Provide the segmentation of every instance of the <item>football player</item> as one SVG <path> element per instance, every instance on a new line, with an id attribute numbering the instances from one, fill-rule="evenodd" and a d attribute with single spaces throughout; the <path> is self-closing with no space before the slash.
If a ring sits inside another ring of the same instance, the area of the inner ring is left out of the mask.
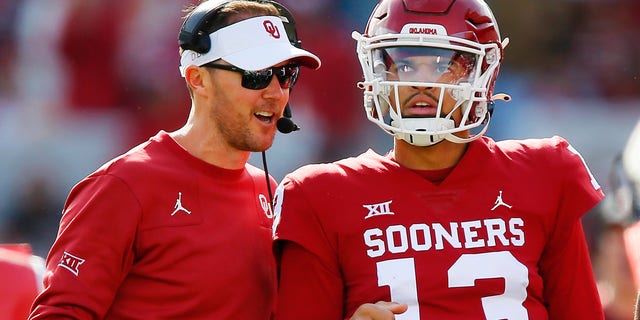
<path id="1" fill-rule="evenodd" d="M 615 202 L 614 210 L 617 210 L 619 216 L 623 216 L 628 223 L 623 233 L 624 247 L 629 264 L 629 268 L 633 282 L 633 286 L 636 290 L 640 290 L 640 121 L 638 121 L 627 141 L 624 149 L 620 157 L 616 159 L 615 166 L 618 174 L 613 176 L 618 177 L 614 181 L 614 190 L 613 194 Z M 634 315 L 634 320 L 640 320 L 640 295 L 638 295 L 635 302 L 636 304 Z"/>
<path id="2" fill-rule="evenodd" d="M 595 272 L 606 318 L 611 319 L 630 319 L 630 308 L 636 301 L 636 295 L 640 286 L 640 148 L 640 122 L 638 122 L 629 137 L 621 153 L 615 157 L 609 172 L 610 191 L 597 212 L 600 214 L 597 222 L 599 227 L 597 240 L 592 254 Z"/>
<path id="3" fill-rule="evenodd" d="M 605 196 L 577 150 L 562 137 L 497 142 L 485 135 L 495 100 L 510 100 L 508 95 L 492 93 L 506 45 L 490 8 L 483 0 L 381 0 L 371 15 L 364 34 L 353 33 L 365 80 L 358 85 L 364 90 L 364 108 L 368 119 L 393 137 L 394 148 L 383 155 L 370 150 L 358 156 L 331 163 L 305 166 L 285 176 L 276 192 L 274 244 L 280 267 L 278 319 L 344 319 L 350 317 L 359 305 L 381 301 L 395 301 L 408 307 L 381 308 L 389 319 L 415 320 L 423 319 L 604 319 L 580 218 Z"/>

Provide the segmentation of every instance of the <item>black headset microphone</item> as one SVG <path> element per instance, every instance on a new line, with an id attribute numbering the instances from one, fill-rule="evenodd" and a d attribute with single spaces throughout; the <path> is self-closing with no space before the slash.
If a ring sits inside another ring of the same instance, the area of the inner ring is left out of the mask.
<path id="1" fill-rule="evenodd" d="M 276 121 L 278 122 L 276 123 L 278 131 L 284 134 L 287 134 L 291 132 L 300 130 L 300 127 L 296 124 L 295 124 L 291 118 L 292 117 L 290 104 L 288 102 L 284 110 L 283 117 L 282 117 Z"/>
<path id="2" fill-rule="evenodd" d="M 302 50 L 302 42 L 297 36 L 297 32 L 295 26 L 295 21 L 292 14 L 282 5 L 276 2 L 270 2 L 275 5 L 283 18 L 283 24 L 289 40 L 292 45 Z M 284 110 L 283 116 L 276 123 L 278 131 L 285 134 L 300 130 L 299 126 L 293 122 L 292 117 L 292 113 L 290 105 L 288 101 Z M 290 92 L 291 92 L 292 88 L 289 88 Z"/>

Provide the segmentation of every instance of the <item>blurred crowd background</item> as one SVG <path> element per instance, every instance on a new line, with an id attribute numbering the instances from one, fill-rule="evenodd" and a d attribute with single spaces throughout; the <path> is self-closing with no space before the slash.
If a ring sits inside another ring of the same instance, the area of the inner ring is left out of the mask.
<path id="1" fill-rule="evenodd" d="M 194 2 L 187 0 L 0 0 L 0 242 L 24 242 L 30 244 L 36 254 L 45 257 L 57 231 L 57 225 L 66 196 L 74 184 L 108 160 L 147 139 L 159 130 L 172 131 L 184 124 L 190 107 L 188 94 L 178 70 L 179 61 L 177 41 L 184 6 Z M 627 138 L 640 116 L 640 18 L 640 0 L 488 0 L 498 20 L 502 36 L 511 38 L 495 91 L 510 94 L 513 101 L 497 103 L 488 135 L 496 139 L 564 136 L 580 151 L 605 192 L 610 188 L 609 172 L 614 159 L 623 148 Z M 363 152 L 370 147 L 382 153 L 391 148 L 392 138 L 366 120 L 362 107 L 362 94 L 355 84 L 362 78 L 351 31 L 363 31 L 376 0 L 281 0 L 294 13 L 303 47 L 317 54 L 324 64 L 319 71 L 304 70 L 292 94 L 293 117 L 303 130 L 286 135 L 278 133 L 274 147 L 266 152 L 269 172 L 277 178 L 305 163 L 330 161 Z M 603 228 L 597 208 L 584 218 L 591 247 L 596 255 Z M 250 157 L 253 164 L 262 168 L 260 153 Z"/>

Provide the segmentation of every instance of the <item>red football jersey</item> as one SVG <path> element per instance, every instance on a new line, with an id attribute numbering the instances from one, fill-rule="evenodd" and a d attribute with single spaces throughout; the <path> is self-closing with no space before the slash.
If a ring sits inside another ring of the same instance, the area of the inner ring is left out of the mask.
<path id="1" fill-rule="evenodd" d="M 23 320 L 27 318 L 32 303 L 36 296 L 42 290 L 42 278 L 44 271 L 44 259 L 40 257 L 33 255 L 30 245 L 26 244 L 0 244 L 0 315 L 3 320 Z"/>
<path id="2" fill-rule="evenodd" d="M 275 260 L 271 252 L 272 237 L 271 228 L 273 217 L 269 204 L 264 172 L 250 165 L 241 170 L 227 170 L 209 164 L 191 155 L 163 131 L 149 141 L 105 165 L 75 186 L 65 204 L 58 236 L 48 257 L 44 292 L 37 298 L 31 318 L 38 319 L 56 315 L 83 319 L 268 319 L 273 311 L 276 289 Z"/>
<path id="3" fill-rule="evenodd" d="M 275 249 L 281 251 L 281 277 L 278 309 L 279 319 L 346 319 L 363 303 L 390 300 L 409 304 L 409 311 L 395 317 L 400 320 L 435 319 L 604 319 L 580 218 L 605 196 L 579 154 L 563 138 L 495 142 L 485 136 L 470 143 L 466 154 L 441 184 L 435 185 L 415 172 L 400 166 L 388 156 L 381 156 L 372 151 L 334 163 L 305 166 L 284 178 L 276 193 Z"/>

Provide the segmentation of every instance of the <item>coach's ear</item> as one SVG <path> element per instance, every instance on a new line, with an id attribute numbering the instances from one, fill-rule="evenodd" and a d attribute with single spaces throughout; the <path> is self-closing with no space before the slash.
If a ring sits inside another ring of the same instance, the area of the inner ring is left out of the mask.
<path id="1" fill-rule="evenodd" d="M 199 96 L 208 97 L 209 93 L 207 89 L 212 87 L 210 85 L 211 77 L 210 71 L 205 68 L 191 65 L 185 69 L 185 79 L 187 84 L 192 91 L 195 96 Z"/>

